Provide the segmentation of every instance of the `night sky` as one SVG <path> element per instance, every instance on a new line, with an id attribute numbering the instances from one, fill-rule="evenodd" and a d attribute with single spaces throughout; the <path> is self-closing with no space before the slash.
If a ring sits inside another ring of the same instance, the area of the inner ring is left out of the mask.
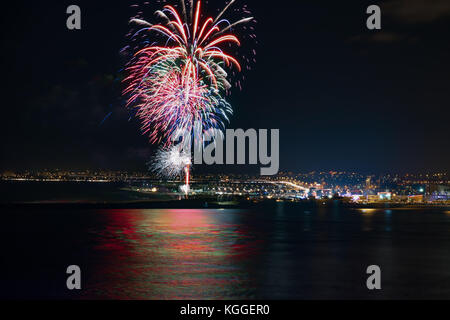
<path id="1" fill-rule="evenodd" d="M 282 170 L 298 171 L 323 170 L 349 170 L 369 173 L 450 170 L 450 1 L 443 0 L 343 1 L 278 1 L 238 0 L 238 4 L 246 2 L 256 18 L 257 62 L 248 73 L 242 90 L 234 89 L 229 99 L 235 110 L 228 128 L 280 129 L 280 165 Z M 140 132 L 138 121 L 130 118 L 121 94 L 120 72 L 126 61 L 118 52 L 128 43 L 125 36 L 129 29 L 128 20 L 137 11 L 129 6 L 136 1 L 14 1 L 2 5 L 2 63 L 1 170 L 14 170 L 50 168 L 144 170 L 154 149 Z M 382 31 L 371 31 L 366 28 L 366 9 L 369 4 L 379 4 L 382 10 Z M 80 5 L 82 12 L 82 31 L 69 31 L 66 27 L 66 8 L 72 4 Z M 211 170 L 228 171 L 226 166 Z"/>

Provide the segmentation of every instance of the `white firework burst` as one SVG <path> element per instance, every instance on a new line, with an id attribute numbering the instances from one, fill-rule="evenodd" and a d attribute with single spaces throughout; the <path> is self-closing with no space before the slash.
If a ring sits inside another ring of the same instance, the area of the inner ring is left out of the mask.
<path id="1" fill-rule="evenodd" d="M 169 148 L 161 148 L 157 151 L 156 155 L 150 165 L 150 169 L 160 177 L 171 178 L 175 178 L 180 177 L 184 174 L 186 169 L 191 165 L 191 154 L 182 150 L 181 146 L 173 146 Z"/>

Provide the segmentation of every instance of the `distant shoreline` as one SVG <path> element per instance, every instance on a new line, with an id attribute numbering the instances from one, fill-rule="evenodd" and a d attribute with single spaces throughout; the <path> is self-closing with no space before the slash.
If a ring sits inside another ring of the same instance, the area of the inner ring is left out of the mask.
<path id="1" fill-rule="evenodd" d="M 259 201 L 220 201 L 209 199 L 184 199 L 171 201 L 155 200 L 117 201 L 40 201 L 0 203 L 0 207 L 5 208 L 31 208 L 38 207 L 52 209 L 65 208 L 69 207 L 76 208 L 97 209 L 101 208 L 108 209 L 203 209 L 246 209 L 253 208 L 255 209 L 281 205 L 305 207 L 305 208 L 328 207 L 336 206 L 348 208 L 362 209 L 366 208 L 377 209 L 419 209 L 423 208 L 450 209 L 450 205 L 446 204 L 429 204 L 425 203 L 419 204 L 381 203 L 359 204 L 347 203 L 337 200 L 322 201 L 320 200 L 288 201 L 265 200 Z"/>

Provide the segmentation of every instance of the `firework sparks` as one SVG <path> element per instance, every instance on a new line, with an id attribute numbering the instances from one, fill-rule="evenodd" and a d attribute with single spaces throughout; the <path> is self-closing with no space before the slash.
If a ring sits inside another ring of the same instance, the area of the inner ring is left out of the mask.
<path id="1" fill-rule="evenodd" d="M 191 163 L 191 155 L 187 152 L 183 151 L 180 146 L 173 146 L 169 148 L 162 147 L 158 150 L 154 159 L 150 166 L 151 170 L 161 177 L 170 178 L 180 178 L 184 173 L 186 177 L 186 181 L 188 181 L 189 171 Z"/>
<path id="2" fill-rule="evenodd" d="M 197 1 L 195 5 L 192 0 L 189 1 L 189 19 L 187 11 L 188 2 L 181 0 L 181 16 L 173 6 L 167 5 L 156 13 L 165 23 L 153 24 L 139 18 L 133 18 L 130 22 L 140 27 L 135 36 L 145 33 L 155 41 L 151 44 L 147 41 L 145 46 L 136 52 L 127 68 L 128 75 L 124 81 L 129 84 L 123 93 L 128 96 L 127 106 L 135 107 L 137 117 L 141 120 L 143 133 L 149 136 L 151 143 L 161 143 L 167 147 L 178 137 L 192 134 L 194 122 L 202 123 L 202 132 L 211 129 L 223 130 L 230 114 L 232 114 L 232 108 L 225 98 L 226 93 L 231 87 L 227 70 L 241 71 L 242 67 L 236 58 L 224 51 L 223 46 L 228 45 L 240 46 L 240 40 L 230 32 L 237 25 L 251 21 L 253 17 L 245 17 L 234 23 L 222 18 L 235 1 L 233 0 L 223 9 L 215 19 L 211 17 L 202 20 L 202 1 Z"/>

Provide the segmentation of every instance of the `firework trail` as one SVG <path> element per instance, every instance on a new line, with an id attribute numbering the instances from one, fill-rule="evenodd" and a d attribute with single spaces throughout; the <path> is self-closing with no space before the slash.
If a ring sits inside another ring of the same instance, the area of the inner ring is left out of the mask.
<path id="1" fill-rule="evenodd" d="M 202 18 L 202 1 L 181 1 L 181 15 L 173 6 L 165 5 L 163 9 L 156 11 L 156 15 L 165 22 L 154 24 L 150 23 L 139 17 L 134 18 L 129 22 L 141 28 L 132 36 L 136 37 L 145 34 L 146 39 L 145 46 L 136 51 L 127 67 L 127 76 L 124 82 L 128 84 L 123 94 L 128 97 L 127 106 L 133 107 L 142 124 L 141 128 L 144 134 L 148 135 L 151 143 L 161 143 L 166 147 L 170 146 L 175 138 L 192 134 L 195 122 L 201 123 L 200 134 L 210 129 L 224 130 L 232 111 L 231 105 L 226 101 L 225 96 L 230 88 L 229 72 L 241 71 L 242 67 L 236 58 L 224 51 L 224 46 L 240 46 L 240 40 L 230 32 L 235 26 L 250 22 L 253 18 L 245 17 L 233 23 L 223 18 L 236 0 L 232 0 L 219 14 L 216 18 Z M 246 9 L 242 12 L 250 14 Z"/>

